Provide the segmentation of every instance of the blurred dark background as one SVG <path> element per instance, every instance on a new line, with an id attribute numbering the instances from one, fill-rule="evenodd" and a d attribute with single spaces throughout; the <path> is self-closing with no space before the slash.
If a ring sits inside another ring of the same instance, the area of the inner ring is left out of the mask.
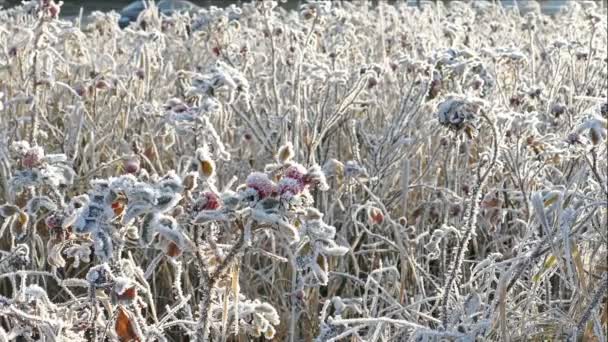
<path id="1" fill-rule="evenodd" d="M 64 4 L 62 8 L 62 16 L 67 16 L 69 17 L 78 15 L 81 7 L 83 8 L 85 15 L 95 10 L 104 11 L 116 10 L 118 13 L 126 6 L 133 2 L 133 0 L 63 0 Z M 237 4 L 242 2 L 246 2 L 249 0 L 190 0 L 191 3 L 203 7 L 214 6 L 221 7 L 225 7 L 231 4 Z M 540 2 L 544 12 L 550 14 L 555 12 L 569 1 L 579 1 L 577 0 L 541 0 Z M 287 4 L 279 4 L 283 7 L 290 9 L 296 9 L 300 3 L 305 2 L 302 0 L 288 0 Z M 6 7 L 10 7 L 21 3 L 21 0 L 0 0 L 0 6 Z M 375 2 L 381 1 L 396 2 L 407 2 L 415 6 L 418 0 L 376 0 Z M 513 4 L 515 0 L 500 0 L 505 6 L 509 6 Z M 597 3 L 606 6 L 607 0 L 596 0 Z M 517 0 L 518 3 L 525 3 L 527 0 Z M 450 1 L 443 0 L 445 3 Z"/>

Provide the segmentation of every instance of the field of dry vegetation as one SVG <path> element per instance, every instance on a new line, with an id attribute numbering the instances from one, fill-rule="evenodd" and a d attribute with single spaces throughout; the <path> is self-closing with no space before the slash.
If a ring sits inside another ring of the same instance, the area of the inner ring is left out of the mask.
<path id="1" fill-rule="evenodd" d="M 541 13 L 537 4 L 529 1 L 521 12 L 483 1 L 424 4 L 421 8 L 383 3 L 310 1 L 290 13 L 269 0 L 160 17 L 152 3 L 128 29 L 120 30 L 116 13 L 95 12 L 86 20 L 64 20 L 54 0 L 38 0 L 0 11 L 0 341 L 377 341 L 607 341 L 608 292 L 607 35 L 606 9 L 600 3 L 575 1 L 551 17 Z"/>

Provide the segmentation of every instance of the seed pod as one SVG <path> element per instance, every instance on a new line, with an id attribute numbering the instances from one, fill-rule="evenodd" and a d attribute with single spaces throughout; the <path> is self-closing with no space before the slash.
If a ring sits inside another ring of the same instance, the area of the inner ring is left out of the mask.
<path id="1" fill-rule="evenodd" d="M 287 162 L 291 160 L 294 156 L 294 153 L 293 146 L 289 141 L 288 143 L 284 145 L 279 149 L 277 157 L 278 161 L 282 164 Z"/>
<path id="2" fill-rule="evenodd" d="M 380 209 L 373 207 L 368 212 L 368 216 L 370 223 L 375 224 L 381 224 L 384 220 L 384 215 Z"/>

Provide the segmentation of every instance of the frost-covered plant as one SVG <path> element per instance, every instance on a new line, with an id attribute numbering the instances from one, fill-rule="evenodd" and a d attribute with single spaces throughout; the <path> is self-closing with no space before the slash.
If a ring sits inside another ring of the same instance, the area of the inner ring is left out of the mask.
<path id="1" fill-rule="evenodd" d="M 121 30 L 116 12 L 95 12 L 85 18 L 62 18 L 61 1 L 37 0 L 0 11 L 0 341 L 25 340 L 121 341 L 220 340 L 337 341 L 605 340 L 608 200 L 606 7 L 598 2 L 573 1 L 549 16 L 533 1 L 520 2 L 517 8 L 485 1 L 417 3 L 303 1 L 297 8 L 274 1 L 258 1 L 160 16 L 152 0 L 134 23 Z"/>

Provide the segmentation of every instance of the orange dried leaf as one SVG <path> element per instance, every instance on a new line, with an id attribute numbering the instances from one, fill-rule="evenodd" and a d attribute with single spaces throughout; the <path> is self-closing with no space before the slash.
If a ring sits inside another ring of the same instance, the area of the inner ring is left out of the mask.
<path id="1" fill-rule="evenodd" d="M 181 255 L 182 253 L 182 251 L 177 244 L 173 242 L 169 242 L 169 243 L 166 248 L 165 252 L 167 256 L 173 257 L 177 257 Z"/>
<path id="2" fill-rule="evenodd" d="M 204 160 L 200 162 L 200 166 L 202 174 L 206 177 L 211 177 L 214 173 L 215 169 L 215 165 L 213 161 L 211 160 Z"/>
<path id="3" fill-rule="evenodd" d="M 135 287 L 131 287 L 127 289 L 122 293 L 123 294 L 118 295 L 118 299 L 123 300 L 132 300 L 136 297 L 137 293 L 137 289 Z"/>
<path id="4" fill-rule="evenodd" d="M 118 216 L 122 214 L 124 210 L 124 206 L 122 202 L 118 201 L 115 201 L 111 206 L 115 215 Z"/>
<path id="5" fill-rule="evenodd" d="M 490 197 L 484 199 L 481 204 L 481 207 L 484 208 L 488 209 L 489 208 L 497 208 L 501 206 L 500 200 L 498 198 L 494 197 Z"/>
<path id="6" fill-rule="evenodd" d="M 115 326 L 116 333 L 120 340 L 126 342 L 135 341 L 139 342 L 140 340 L 136 333 L 132 322 L 128 314 L 123 307 L 119 307 L 118 310 Z"/>

